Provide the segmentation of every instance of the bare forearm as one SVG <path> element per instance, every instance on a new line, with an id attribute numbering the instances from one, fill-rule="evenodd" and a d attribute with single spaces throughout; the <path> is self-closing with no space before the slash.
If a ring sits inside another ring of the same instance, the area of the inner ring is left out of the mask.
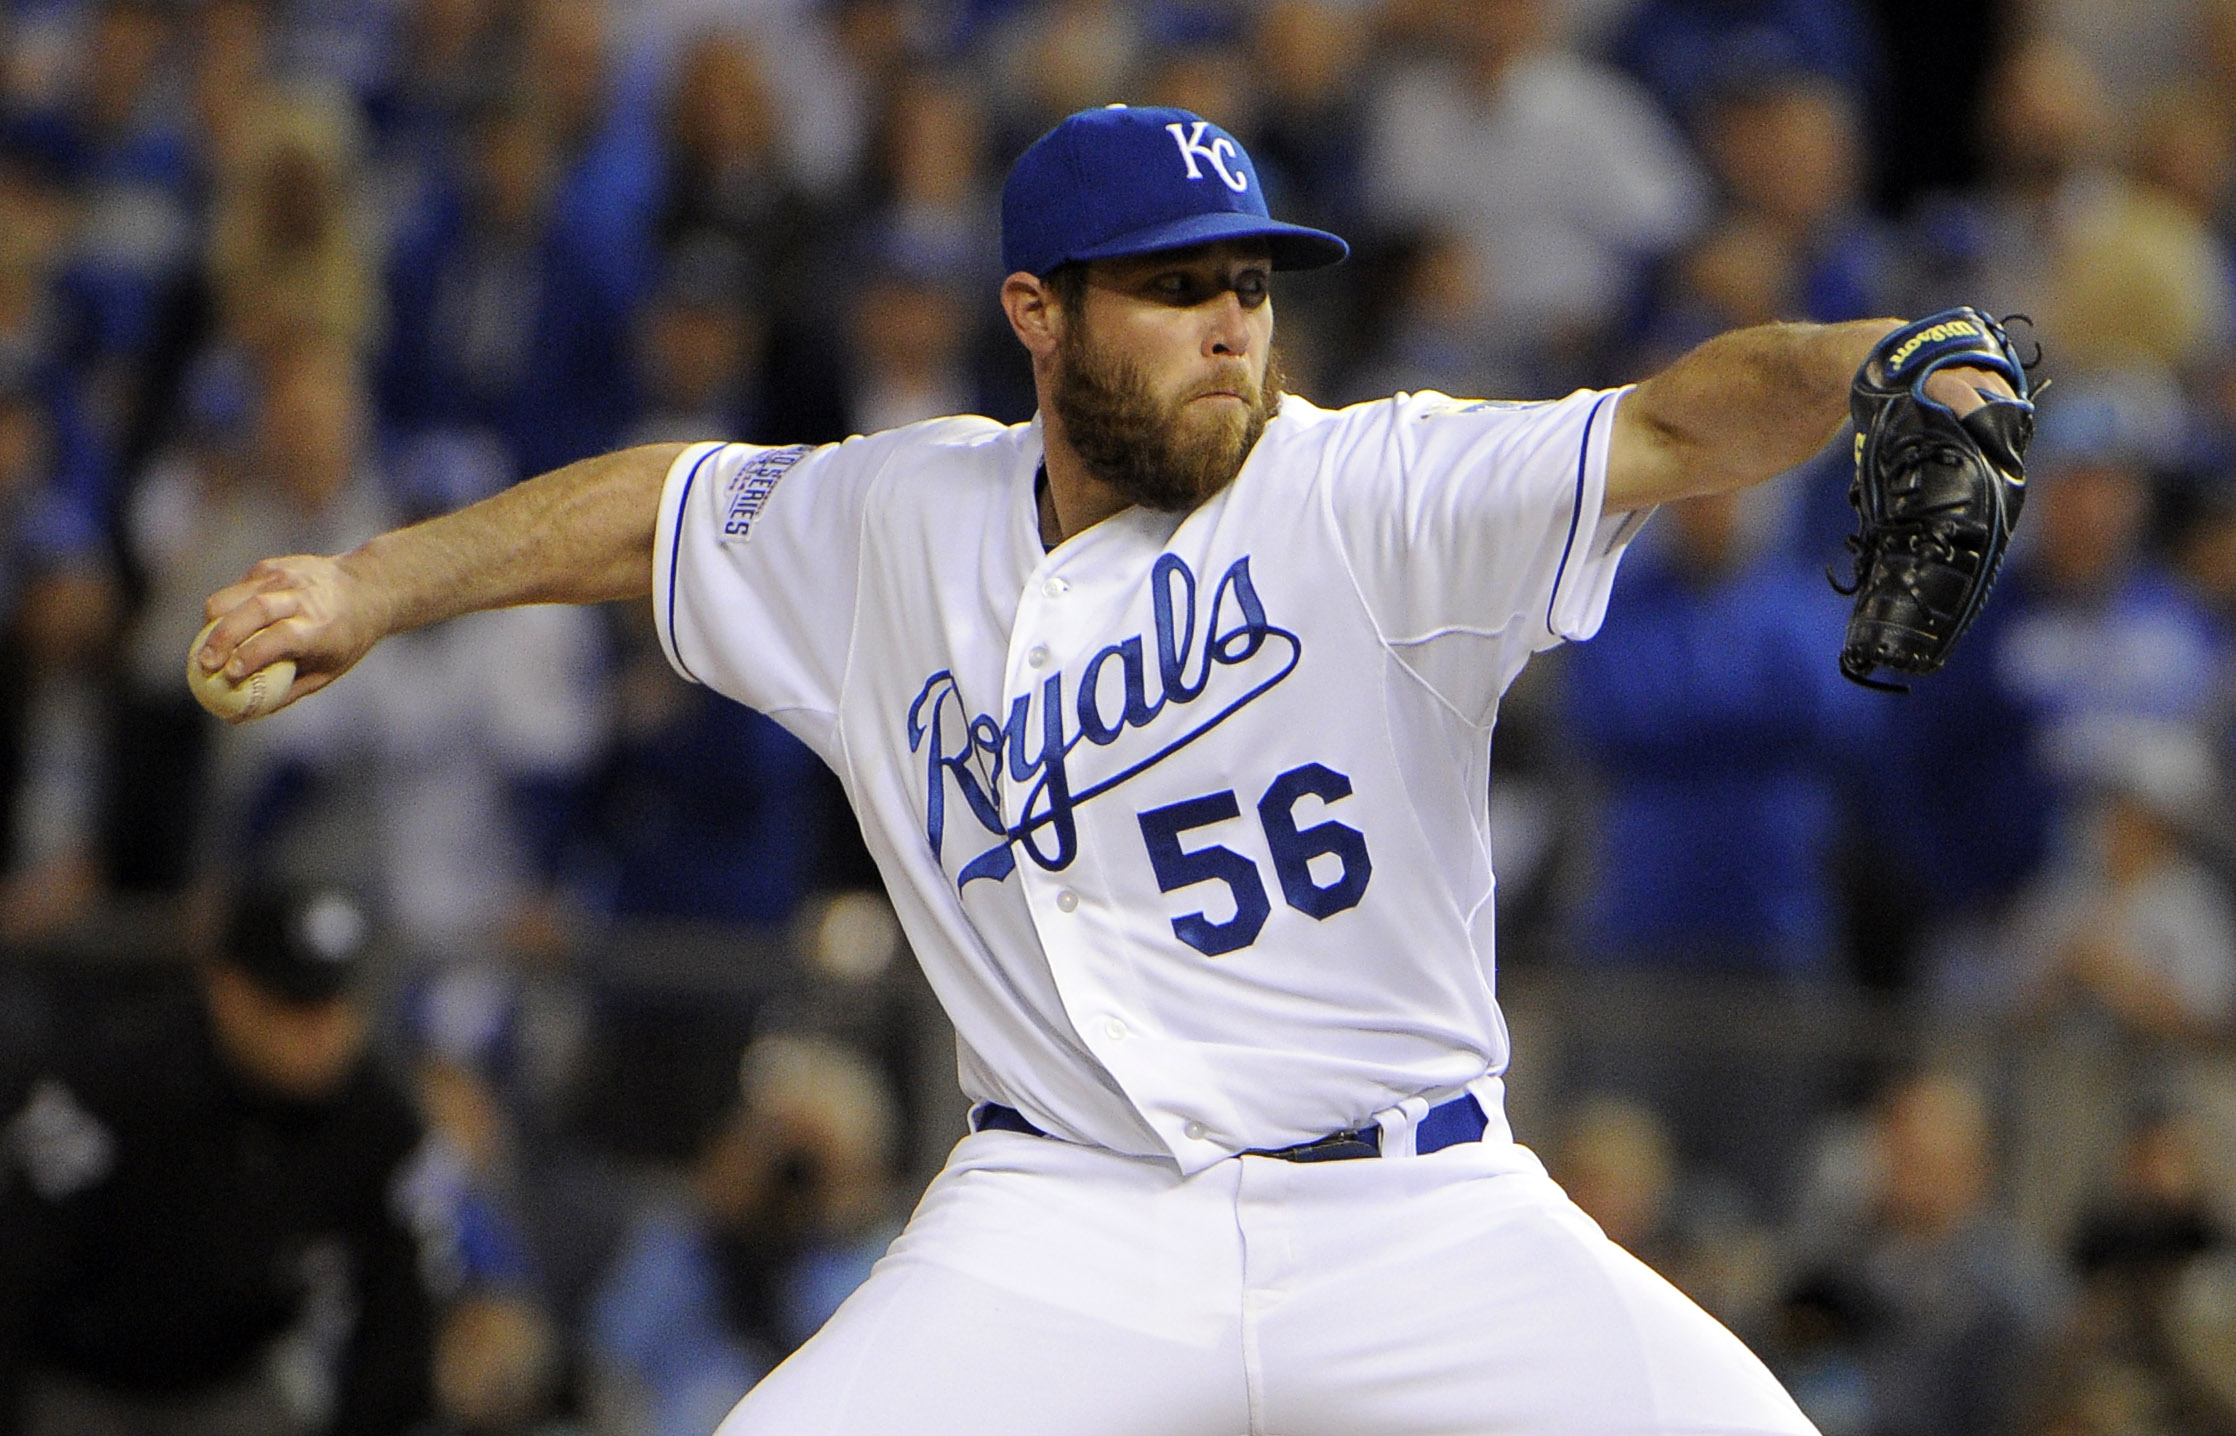
<path id="1" fill-rule="evenodd" d="M 1832 325 L 1774 324 L 1730 332 L 1705 342 L 1635 389 L 1618 407 L 1612 441 L 1606 507 L 1613 511 L 1750 486 L 1782 473 L 1809 458 L 1831 438 L 1846 415 L 1851 381 L 1875 344 L 1901 323 L 1890 318 Z"/>
<path id="2" fill-rule="evenodd" d="M 666 472 L 685 446 L 661 445 L 631 449 L 577 463 L 512 488 L 468 509 L 379 537 L 347 555 L 288 555 L 262 560 L 240 581 L 210 596 L 204 615 L 213 622 L 195 661 L 236 681 L 284 659 L 295 664 L 296 676 L 283 701 L 291 703 L 333 682 L 387 636 L 480 610 L 543 602 L 588 603 L 648 594 L 659 497 Z"/>
<path id="3" fill-rule="evenodd" d="M 381 626 L 386 633 L 401 632 L 479 610 L 533 603 L 591 603 L 649 594 L 658 497 L 667 470 L 685 446 L 670 444 L 628 449 L 579 462 L 514 487 L 469 508 L 379 537 L 339 561 L 385 602 Z"/>

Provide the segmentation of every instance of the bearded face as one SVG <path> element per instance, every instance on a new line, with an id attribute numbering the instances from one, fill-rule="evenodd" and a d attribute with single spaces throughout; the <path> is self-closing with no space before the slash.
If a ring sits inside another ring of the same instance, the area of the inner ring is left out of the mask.
<path id="1" fill-rule="evenodd" d="M 1281 402 L 1283 381 L 1277 353 L 1269 353 L 1264 384 L 1254 383 L 1239 360 L 1231 374 L 1204 381 L 1175 395 L 1158 394 L 1140 364 L 1097 347 L 1080 311 L 1074 311 L 1064 329 L 1051 401 L 1064 433 L 1092 476 L 1134 504 L 1166 512 L 1190 511 L 1231 484 Z M 1241 402 L 1201 396 L 1233 392 Z"/>

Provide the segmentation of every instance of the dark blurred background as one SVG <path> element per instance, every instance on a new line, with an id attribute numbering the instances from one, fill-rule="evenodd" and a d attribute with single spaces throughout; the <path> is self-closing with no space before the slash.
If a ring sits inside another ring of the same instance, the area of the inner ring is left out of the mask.
<path id="1" fill-rule="evenodd" d="M 153 1012 L 228 1032 L 209 960 L 243 883 L 346 884 L 379 933 L 346 1002 L 362 1049 L 427 1140 L 375 1178 L 415 1246 L 427 1396 L 402 1415 L 349 1410 L 352 1328 L 307 1276 L 278 1282 L 254 1382 L 289 1395 L 270 1429 L 698 1435 L 850 1287 L 963 1127 L 950 1038 L 902 941 L 833 779 L 774 724 L 676 680 L 638 610 L 511 610 L 394 640 L 318 701 L 236 730 L 203 716 L 180 680 L 203 597 L 265 554 L 336 550 L 612 445 L 653 440 L 823 441 L 958 410 L 1027 419 L 1030 376 L 999 315 L 996 198 L 1007 161 L 1065 112 L 1114 100 L 1185 105 L 1230 127 L 1253 153 L 1277 214 L 1346 234 L 1355 260 L 1280 287 L 1280 342 L 1294 391 L 1327 406 L 1413 389 L 1524 399 L 1630 380 L 1731 325 L 1923 313 L 1957 301 L 2030 317 L 2048 360 L 2026 523 L 1993 603 L 1945 672 L 1889 698 L 1838 679 L 1846 442 L 1764 491 L 1673 506 L 1632 551 L 1600 638 L 1533 663 L 1504 704 L 1492 791 L 1515 1125 L 1604 1226 L 1757 1344 L 1829 1436 L 2203 1436 L 2236 1426 L 2236 863 L 2225 785 L 2236 750 L 2236 4 L 2203 0 L 0 0 L 0 863 L 0 1417 L 40 1436 L 180 1430 L 186 1377 L 109 1396 L 52 1325 L 99 1280 L 39 1244 L 132 1159 L 130 1125 L 90 1096 Z M 264 1096 L 206 1110 L 287 1130 Z"/>

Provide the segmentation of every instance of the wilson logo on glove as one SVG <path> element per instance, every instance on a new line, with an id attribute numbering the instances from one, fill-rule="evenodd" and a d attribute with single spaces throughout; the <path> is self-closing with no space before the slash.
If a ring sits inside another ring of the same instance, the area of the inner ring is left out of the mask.
<path id="1" fill-rule="evenodd" d="M 1903 692 L 1903 686 L 1873 677 L 1880 668 L 1921 676 L 1939 669 L 1988 598 L 2026 495 L 2023 459 L 2034 429 L 2033 384 L 2002 326 L 1975 309 L 1960 307 L 1895 330 L 1877 345 L 1857 373 L 1850 396 L 1856 433 L 1850 498 L 1859 530 L 1845 541 L 1854 561 L 1851 581 L 1834 587 L 1855 597 L 1840 658 L 1842 674 L 1869 687 Z M 1983 393 L 1981 406 L 1962 417 L 1926 393 L 1927 380 L 1944 369 L 1972 368 L 2003 377 L 2013 396 Z"/>

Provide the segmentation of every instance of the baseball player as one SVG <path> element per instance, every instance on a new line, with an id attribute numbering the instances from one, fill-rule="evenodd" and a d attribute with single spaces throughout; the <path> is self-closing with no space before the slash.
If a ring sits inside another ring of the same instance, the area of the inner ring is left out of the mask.
<path id="1" fill-rule="evenodd" d="M 1894 322 L 1768 327 L 1721 336 L 1636 388 L 1522 405 L 1413 394 L 1333 412 L 1279 392 L 1270 275 L 1340 260 L 1340 238 L 1270 219 L 1249 157 L 1220 127 L 1180 110 L 1111 108 L 1071 116 L 1019 158 L 1003 192 L 1004 308 L 1032 360 L 1041 411 L 1026 425 L 948 417 L 820 448 L 668 444 L 588 460 L 342 556 L 269 559 L 208 601 L 216 626 L 197 661 L 236 678 L 292 657 L 297 698 L 340 676 L 382 636 L 492 605 L 646 596 L 677 672 L 775 716 L 841 775 L 923 966 L 954 1022 L 974 1126 L 875 1272 L 817 1337 L 746 1397 L 721 1434 L 922 1432 L 975 1436 L 1368 1436 L 1372 1433 L 1809 1432 L 1808 1421 L 1737 1339 L 1599 1233 L 1512 1138 L 1501 1105 L 1508 1036 L 1494 995 L 1487 758 L 1500 695 L 1531 653 L 1595 631 L 1623 548 L 1656 502 L 1759 482 L 1815 453 L 1840 423 L 1852 373 Z"/>

